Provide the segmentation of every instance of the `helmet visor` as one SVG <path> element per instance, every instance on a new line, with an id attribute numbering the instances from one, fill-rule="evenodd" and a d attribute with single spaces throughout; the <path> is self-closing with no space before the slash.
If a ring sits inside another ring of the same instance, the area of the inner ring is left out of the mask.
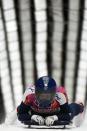
<path id="1" fill-rule="evenodd" d="M 37 92 L 36 97 L 39 103 L 43 102 L 44 100 L 45 102 L 48 101 L 51 103 L 54 98 L 55 94 L 53 93 L 38 93 Z"/>
<path id="2" fill-rule="evenodd" d="M 38 95 L 39 99 L 42 100 L 51 100 L 52 96 L 50 93 L 42 93 Z"/>

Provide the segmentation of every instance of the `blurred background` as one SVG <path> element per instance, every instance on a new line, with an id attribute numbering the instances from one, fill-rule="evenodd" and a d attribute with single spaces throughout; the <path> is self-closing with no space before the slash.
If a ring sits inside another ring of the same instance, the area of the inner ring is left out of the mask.
<path id="1" fill-rule="evenodd" d="M 7 114 L 17 107 L 20 103 L 22 99 L 23 94 L 28 84 L 34 84 L 37 78 L 44 75 L 48 75 L 53 77 L 56 81 L 58 85 L 66 86 L 65 87 L 67 91 L 70 102 L 77 101 L 82 101 L 86 106 L 87 94 L 87 0 L 0 0 L 0 124 L 4 121 L 6 114 Z"/>

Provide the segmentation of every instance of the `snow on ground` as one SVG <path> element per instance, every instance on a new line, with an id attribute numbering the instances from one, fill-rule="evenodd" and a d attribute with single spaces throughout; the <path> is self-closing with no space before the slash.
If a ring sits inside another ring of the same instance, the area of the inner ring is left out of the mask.
<path id="1" fill-rule="evenodd" d="M 18 124 L 20 123 L 13 125 L 8 125 L 4 124 L 0 125 L 0 131 L 24 131 L 29 130 L 30 131 L 35 130 L 33 131 L 41 130 L 39 131 L 47 130 L 47 131 L 51 130 L 52 131 L 57 130 L 62 131 L 62 129 L 31 129 L 27 128 L 27 126 L 22 125 L 24 124 Z M 73 128 L 71 128 L 71 131 L 84 131 L 82 130 L 86 131 L 87 129 L 87 113 L 86 113 L 83 124 L 79 127 Z M 68 131 L 70 129 L 65 129 L 65 131 Z"/>

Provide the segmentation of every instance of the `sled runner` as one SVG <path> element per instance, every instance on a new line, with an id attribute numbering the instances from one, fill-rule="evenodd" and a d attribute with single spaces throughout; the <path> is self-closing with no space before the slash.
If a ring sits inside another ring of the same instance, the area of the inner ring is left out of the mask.
<path id="1" fill-rule="evenodd" d="M 27 121 L 23 123 L 26 125 L 28 125 L 28 128 L 43 129 L 51 128 L 49 129 L 53 128 L 51 129 L 61 129 L 59 128 L 63 129 L 70 128 L 70 127 L 72 124 L 72 122 L 70 121 L 56 121 L 52 126 L 40 125 L 36 122 L 34 121 Z M 67 128 L 67 126 L 68 126 L 68 127 Z"/>

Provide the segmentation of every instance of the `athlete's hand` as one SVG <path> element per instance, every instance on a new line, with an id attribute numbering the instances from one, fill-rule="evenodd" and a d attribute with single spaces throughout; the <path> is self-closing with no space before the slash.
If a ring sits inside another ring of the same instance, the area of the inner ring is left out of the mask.
<path id="1" fill-rule="evenodd" d="M 36 122 L 40 125 L 44 125 L 44 118 L 42 116 L 38 115 L 32 115 L 31 120 L 32 120 Z"/>
<path id="2" fill-rule="evenodd" d="M 48 126 L 50 126 L 54 124 L 54 121 L 58 120 L 58 117 L 55 115 L 51 116 L 49 116 L 45 118 L 45 124 Z"/>

